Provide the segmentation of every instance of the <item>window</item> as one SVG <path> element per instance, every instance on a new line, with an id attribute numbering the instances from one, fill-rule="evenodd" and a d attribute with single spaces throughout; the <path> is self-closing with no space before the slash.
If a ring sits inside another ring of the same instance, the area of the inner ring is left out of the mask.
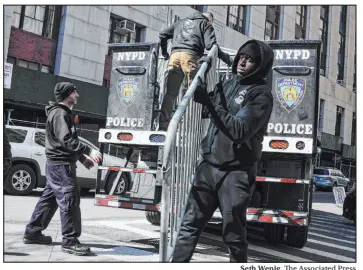
<path id="1" fill-rule="evenodd" d="M 58 33 L 58 25 L 56 22 L 60 20 L 61 10 L 62 6 L 42 6 L 16 6 L 14 12 L 13 20 L 12 25 L 18 28 L 35 34 L 43 36 L 47 38 L 57 39 Z"/>
<path id="2" fill-rule="evenodd" d="M 329 6 L 325 5 L 327 6 L 321 6 L 320 9 L 320 28 L 319 26 L 320 32 L 320 37 L 322 41 L 321 51 L 320 64 L 320 69 L 324 72 L 322 73 L 324 74 L 320 73 L 325 76 L 326 72 L 327 52 L 328 44 L 328 26 L 329 10 Z"/>
<path id="3" fill-rule="evenodd" d="M 320 175 L 329 175 L 329 171 L 325 169 L 314 169 L 313 172 L 313 174 Z"/>
<path id="4" fill-rule="evenodd" d="M 134 32 L 124 33 L 118 31 L 116 27 L 117 23 L 125 19 L 110 17 L 109 26 L 108 37 L 109 43 L 131 43 L 140 42 L 141 40 L 141 29 L 143 28 L 136 25 L 135 30 Z"/>
<path id="5" fill-rule="evenodd" d="M 305 39 L 306 37 L 306 20 L 307 10 L 307 6 L 296 6 L 296 12 L 295 31 L 295 39 Z"/>
<path id="6" fill-rule="evenodd" d="M 351 140 L 351 146 L 356 146 L 356 114 L 357 113 L 353 112 L 352 125 Z"/>
<path id="7" fill-rule="evenodd" d="M 335 135 L 338 136 L 343 136 L 344 134 L 344 108 L 337 106 L 336 117 Z"/>
<path id="8" fill-rule="evenodd" d="M 320 132 L 323 132 L 323 125 L 324 115 L 325 101 L 324 99 L 320 99 L 319 117 L 319 128 L 318 128 Z"/>
<path id="9" fill-rule="evenodd" d="M 337 67 L 338 65 L 337 74 L 337 82 L 342 84 L 343 83 L 344 75 L 344 70 L 345 54 L 345 50 L 346 30 L 347 8 L 347 6 L 342 6 L 340 15 L 339 34 L 340 35 L 339 40 L 338 60 Z"/>
<path id="10" fill-rule="evenodd" d="M 39 71 L 46 73 L 50 73 L 52 68 L 48 66 L 42 65 L 42 66 L 38 63 L 27 61 L 22 59 L 18 59 L 17 64 L 17 66 L 30 69 L 33 70 Z M 16 63 L 16 59 L 14 58 L 12 59 L 14 65 Z M 9 57 L 8 58 L 9 60 Z"/>
<path id="11" fill-rule="evenodd" d="M 200 5 L 191 5 L 190 7 L 202 13 L 204 12 L 204 7 L 206 6 Z"/>
<path id="12" fill-rule="evenodd" d="M 41 68 L 41 72 L 48 73 L 50 73 L 51 69 L 52 68 L 48 66 L 44 66 L 44 64 Z"/>
<path id="13" fill-rule="evenodd" d="M 280 6 L 267 6 L 266 9 L 266 13 L 265 32 L 265 40 L 275 40 L 279 39 L 279 33 L 280 13 Z"/>
<path id="14" fill-rule="evenodd" d="M 45 133 L 41 132 L 35 132 L 34 137 L 34 142 L 39 145 L 43 147 L 45 147 Z"/>
<path id="15" fill-rule="evenodd" d="M 18 62 L 18 66 L 21 67 L 30 69 L 35 70 L 39 70 L 39 64 L 37 63 L 27 61 L 19 59 Z"/>
<path id="16" fill-rule="evenodd" d="M 7 133 L 9 141 L 9 142 L 18 143 L 23 143 L 25 140 L 27 134 L 27 130 L 18 129 L 6 128 Z"/>
<path id="17" fill-rule="evenodd" d="M 16 61 L 16 58 L 9 56 L 8 55 L 7 60 L 6 62 L 11 64 L 15 65 Z"/>
<path id="18" fill-rule="evenodd" d="M 22 11 L 22 7 L 24 6 L 15 6 L 14 9 L 13 19 L 12 24 L 14 27 L 19 28 L 20 24 L 21 17 Z"/>
<path id="19" fill-rule="evenodd" d="M 227 17 L 227 26 L 228 26 L 235 30 L 244 34 L 245 34 L 246 28 L 246 6 L 228 6 Z"/>

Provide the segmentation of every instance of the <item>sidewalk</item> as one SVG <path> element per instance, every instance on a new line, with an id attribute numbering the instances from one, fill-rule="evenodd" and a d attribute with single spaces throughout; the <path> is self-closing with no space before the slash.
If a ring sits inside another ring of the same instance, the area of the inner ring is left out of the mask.
<path id="1" fill-rule="evenodd" d="M 24 230 L 24 224 L 9 224 L 5 227 L 6 235 L 4 242 L 4 262 L 91 262 L 131 262 L 129 261 L 138 262 L 158 261 L 159 257 L 158 253 L 144 246 L 136 244 L 124 243 L 124 245 L 121 243 L 93 235 L 82 233 L 80 240 L 82 243 L 90 247 L 93 254 L 86 256 L 76 256 L 62 251 L 61 246 L 62 236 L 59 228 L 59 224 L 55 224 L 51 226 L 46 230 L 46 235 L 52 236 L 53 242 L 51 245 L 40 245 L 24 244 L 22 239 Z"/>

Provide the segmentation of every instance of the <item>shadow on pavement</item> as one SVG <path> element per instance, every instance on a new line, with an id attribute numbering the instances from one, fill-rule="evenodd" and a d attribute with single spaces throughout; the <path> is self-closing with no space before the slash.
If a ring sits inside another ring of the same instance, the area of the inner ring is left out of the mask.
<path id="1" fill-rule="evenodd" d="M 4 255 L 13 256 L 29 256 L 29 254 L 27 253 L 11 252 L 4 252 Z"/>
<path id="2" fill-rule="evenodd" d="M 317 191 L 313 193 L 313 203 L 324 203 L 328 204 L 330 203 L 335 204 L 335 202 L 334 195 L 332 191 Z"/>
<path id="3" fill-rule="evenodd" d="M 312 262 L 327 263 L 350 262 L 356 261 L 356 229 L 352 221 L 346 219 L 340 215 L 318 210 L 312 210 L 312 218 L 308 234 L 308 240 L 304 248 L 294 248 L 287 245 L 286 238 L 286 234 L 282 243 L 276 245 L 268 244 L 264 238 L 264 224 L 258 223 L 248 223 L 247 234 L 249 245 L 248 259 L 257 262 L 283 263 L 300 262 Z M 219 257 L 221 252 L 228 256 L 228 247 L 224 244 L 221 236 L 222 232 L 222 223 L 210 223 L 203 231 L 221 238 L 217 240 L 208 236 L 203 237 L 203 232 L 197 246 L 196 253 L 202 253 L 212 255 L 219 251 Z M 156 251 L 159 247 L 159 238 L 145 238 L 132 242 L 154 246 Z M 154 231 L 159 231 L 157 225 Z"/>

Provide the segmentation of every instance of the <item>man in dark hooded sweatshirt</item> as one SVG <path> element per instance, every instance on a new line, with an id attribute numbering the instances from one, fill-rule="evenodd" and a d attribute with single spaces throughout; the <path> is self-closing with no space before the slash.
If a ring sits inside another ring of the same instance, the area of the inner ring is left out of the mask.
<path id="1" fill-rule="evenodd" d="M 167 69 L 167 74 L 165 80 L 165 86 L 166 92 L 163 99 L 159 121 L 159 130 L 167 130 L 171 117 L 174 103 L 178 95 L 184 76 L 186 79 L 188 88 L 198 70 L 198 61 L 203 55 L 205 49 L 210 50 L 217 42 L 214 29 L 212 25 L 213 19 L 213 14 L 209 12 L 203 13 L 197 12 L 184 19 L 180 20 L 169 27 L 163 29 L 159 36 L 162 53 L 166 60 L 169 59 L 169 55 L 167 51 L 167 43 L 168 39 L 172 39 L 172 45 L 170 58 Z M 218 57 L 222 59 L 226 64 L 230 66 L 232 62 L 228 54 L 224 53 L 218 46 Z"/>
<path id="2" fill-rule="evenodd" d="M 45 151 L 47 159 L 46 168 L 46 186 L 35 208 L 30 221 L 25 230 L 24 239 L 24 244 L 51 244 L 53 238 L 41 234 L 48 226 L 58 207 L 60 211 L 62 231 L 62 251 L 77 255 L 85 255 L 90 252 L 90 248 L 80 244 L 78 238 L 81 234 L 80 190 L 76 175 L 76 163 L 78 159 L 86 168 L 90 169 L 95 163 L 99 163 L 102 159 L 101 153 L 97 150 L 91 148 L 80 142 L 77 135 L 72 110 L 73 106 L 77 104 L 78 94 L 74 84 L 66 82 L 62 82 L 55 85 L 54 93 L 57 103 L 49 105 L 45 108 L 47 117 L 46 124 L 46 140 Z"/>
<path id="3" fill-rule="evenodd" d="M 255 40 L 250 40 L 240 47 L 232 65 L 232 78 L 218 84 L 215 88 L 212 99 L 208 94 L 206 84 L 198 77 L 198 86 L 195 92 L 194 101 L 203 104 L 207 110 L 211 121 L 208 131 L 201 144 L 201 156 L 198 162 L 190 195 L 187 202 L 185 213 L 181 226 L 172 258 L 172 262 L 189 262 L 192 256 L 202 230 L 215 211 L 219 206 L 223 219 L 223 241 L 229 246 L 230 262 L 247 263 L 246 220 L 246 211 L 250 201 L 255 180 L 257 167 L 257 162 L 261 157 L 263 139 L 272 110 L 273 102 L 271 91 L 267 86 L 265 78 L 272 67 L 273 61 L 273 51 L 266 43 Z"/>

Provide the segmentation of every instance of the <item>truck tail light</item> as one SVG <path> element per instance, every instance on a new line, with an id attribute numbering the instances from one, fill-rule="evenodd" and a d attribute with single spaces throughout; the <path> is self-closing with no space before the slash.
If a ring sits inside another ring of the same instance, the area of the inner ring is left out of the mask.
<path id="1" fill-rule="evenodd" d="M 150 134 L 149 140 L 152 142 L 160 143 L 165 141 L 166 138 L 165 135 L 156 134 L 152 134 L 151 136 Z"/>
<path id="2" fill-rule="evenodd" d="M 287 149 L 289 145 L 289 143 L 287 141 L 283 140 L 271 140 L 269 144 L 269 146 L 273 149 Z"/>
<path id="3" fill-rule="evenodd" d="M 131 141 L 133 139 L 133 135 L 130 133 L 119 133 L 117 137 L 118 137 L 119 140 L 124 141 Z"/>

